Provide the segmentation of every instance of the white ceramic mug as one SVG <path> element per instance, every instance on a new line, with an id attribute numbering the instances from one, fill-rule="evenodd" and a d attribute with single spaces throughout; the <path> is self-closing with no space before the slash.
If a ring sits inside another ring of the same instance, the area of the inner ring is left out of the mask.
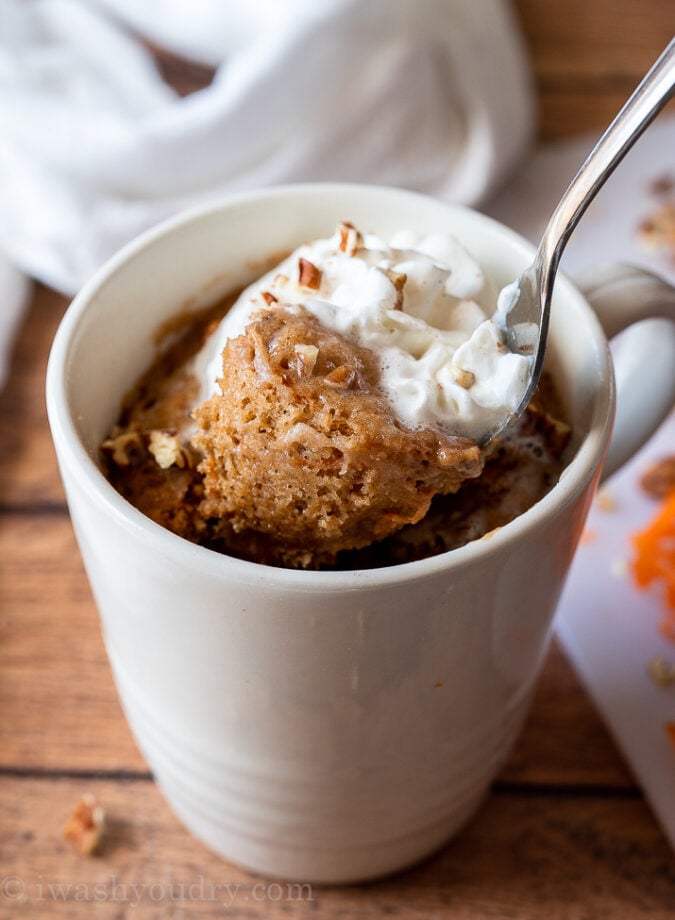
<path id="1" fill-rule="evenodd" d="M 439 847 L 473 814 L 517 736 L 544 653 L 553 613 L 586 517 L 610 438 L 615 398 L 611 360 L 600 324 L 584 298 L 564 277 L 557 281 L 547 358 L 574 426 L 575 453 L 556 487 L 531 509 L 493 534 L 449 553 L 385 569 L 335 572 L 291 571 L 245 562 L 194 545 L 161 528 L 128 504 L 108 483 L 97 466 L 97 448 L 118 416 L 121 397 L 153 358 L 153 334 L 166 317 L 241 284 L 255 261 L 290 249 L 304 239 L 328 235 L 343 218 L 386 238 L 395 230 L 451 231 L 475 254 L 499 286 L 513 279 L 532 258 L 532 246 L 487 217 L 407 192 L 362 186 L 318 185 L 274 189 L 238 196 L 170 221 L 125 247 L 76 297 L 57 334 L 49 364 L 47 390 L 49 416 L 71 514 L 102 621 L 105 641 L 123 706 L 137 740 L 169 802 L 193 833 L 226 858 L 267 875 L 321 882 L 357 881 L 400 869 Z M 615 434 L 614 464 L 634 451 L 671 405 L 675 392 L 675 332 L 672 324 L 645 333 L 628 356 L 651 364 L 637 381 L 641 403 Z M 624 311 L 622 323 L 641 315 L 637 305 Z M 672 291 L 661 288 L 663 302 L 673 303 Z"/>

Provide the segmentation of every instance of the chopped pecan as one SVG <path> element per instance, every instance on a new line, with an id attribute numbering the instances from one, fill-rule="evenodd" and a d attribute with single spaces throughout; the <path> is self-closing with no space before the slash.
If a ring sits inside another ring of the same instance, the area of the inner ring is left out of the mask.
<path id="1" fill-rule="evenodd" d="M 649 184 L 648 189 L 650 194 L 657 197 L 666 197 L 675 191 L 675 178 L 671 175 L 664 175 L 653 180 Z"/>
<path id="2" fill-rule="evenodd" d="M 187 451 L 180 442 L 175 433 L 171 431 L 154 430 L 149 433 L 149 451 L 162 469 L 167 469 L 173 466 L 183 468 L 190 465 L 190 458 Z"/>
<path id="3" fill-rule="evenodd" d="M 324 379 L 326 383 L 332 386 L 348 389 L 357 389 L 361 387 L 362 383 L 359 371 L 352 365 L 343 364 L 337 367 L 327 374 Z"/>
<path id="4" fill-rule="evenodd" d="M 342 221 L 338 227 L 338 231 L 340 238 L 339 249 L 352 257 L 358 249 L 362 247 L 363 243 L 363 238 L 360 232 L 350 222 Z"/>
<path id="5" fill-rule="evenodd" d="M 595 501 L 596 506 L 601 512 L 610 513 L 616 511 L 618 506 L 617 501 L 613 494 L 605 488 L 598 490 Z"/>
<path id="6" fill-rule="evenodd" d="M 403 308 L 403 293 L 404 287 L 407 281 L 407 274 L 396 272 L 392 270 L 385 270 L 385 273 L 394 286 L 396 293 L 396 299 L 394 309 L 401 311 Z"/>
<path id="7" fill-rule="evenodd" d="M 664 252 L 671 255 L 675 254 L 675 202 L 668 201 L 658 208 L 646 219 L 639 226 L 637 232 L 638 242 L 646 249 L 657 252 Z"/>
<path id="8" fill-rule="evenodd" d="M 84 794 L 76 806 L 70 818 L 62 830 L 64 838 L 74 843 L 83 855 L 93 855 L 101 850 L 105 829 L 105 811 L 92 794 Z"/>
<path id="9" fill-rule="evenodd" d="M 671 686 L 675 684 L 675 663 L 670 662 L 662 657 L 656 657 L 651 659 L 648 665 L 648 673 L 656 685 L 663 687 Z"/>
<path id="10" fill-rule="evenodd" d="M 475 381 L 475 375 L 471 372 L 458 367 L 453 366 L 452 371 L 454 379 L 454 382 L 464 389 L 470 389 L 473 385 Z"/>
<path id="11" fill-rule="evenodd" d="M 298 265 L 299 273 L 299 284 L 313 290 L 319 290 L 321 283 L 322 273 L 313 263 L 306 259 L 300 257 Z"/>
<path id="12" fill-rule="evenodd" d="M 295 344 L 294 351 L 298 359 L 297 363 L 299 376 L 310 376 L 314 369 L 318 357 L 319 351 L 318 347 L 310 344 Z"/>
<path id="13" fill-rule="evenodd" d="M 278 298 L 269 291 L 263 291 L 261 295 L 264 300 L 269 307 L 274 303 L 278 303 Z"/>
<path id="14" fill-rule="evenodd" d="M 670 492 L 675 491 L 675 455 L 663 458 L 648 468 L 641 478 L 640 483 L 643 490 L 653 497 L 658 499 L 665 498 Z"/>
<path id="15" fill-rule="evenodd" d="M 141 453 L 143 450 L 143 443 L 140 432 L 136 431 L 127 431 L 116 434 L 114 432 L 112 436 L 101 444 L 101 449 L 106 453 L 110 455 L 113 462 L 120 467 L 126 467 L 130 465 L 133 452 Z"/>

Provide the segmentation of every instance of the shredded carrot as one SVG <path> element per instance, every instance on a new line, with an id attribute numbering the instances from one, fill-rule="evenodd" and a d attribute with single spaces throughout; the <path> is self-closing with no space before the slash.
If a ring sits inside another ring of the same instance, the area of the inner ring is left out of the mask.
<path id="1" fill-rule="evenodd" d="M 667 612 L 658 626 L 664 637 L 675 643 L 675 491 L 672 491 L 664 500 L 656 516 L 645 529 L 633 535 L 632 540 L 636 553 L 632 569 L 637 586 L 643 590 L 655 582 L 663 584 Z"/>

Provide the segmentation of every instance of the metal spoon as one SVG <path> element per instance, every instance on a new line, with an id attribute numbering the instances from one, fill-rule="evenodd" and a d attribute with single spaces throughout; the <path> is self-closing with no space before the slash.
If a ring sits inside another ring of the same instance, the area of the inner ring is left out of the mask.
<path id="1" fill-rule="evenodd" d="M 533 264 L 524 271 L 514 283 L 501 291 L 499 313 L 502 318 L 501 327 L 510 350 L 516 353 L 534 355 L 524 396 L 513 414 L 505 417 L 485 435 L 482 445 L 487 444 L 524 411 L 536 388 L 543 365 L 554 280 L 563 250 L 572 232 L 591 201 L 618 164 L 660 111 L 675 93 L 675 39 L 672 39 L 595 146 L 565 192 L 550 219 L 538 247 Z"/>

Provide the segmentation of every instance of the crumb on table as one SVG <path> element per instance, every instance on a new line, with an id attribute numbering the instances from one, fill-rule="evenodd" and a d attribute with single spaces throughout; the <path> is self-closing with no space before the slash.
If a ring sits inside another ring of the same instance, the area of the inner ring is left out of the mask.
<path id="1" fill-rule="evenodd" d="M 76 805 L 70 818 L 63 828 L 63 837 L 73 843 L 82 854 L 87 856 L 94 855 L 100 852 L 104 837 L 106 818 L 104 810 L 93 794 L 84 794 Z"/>

